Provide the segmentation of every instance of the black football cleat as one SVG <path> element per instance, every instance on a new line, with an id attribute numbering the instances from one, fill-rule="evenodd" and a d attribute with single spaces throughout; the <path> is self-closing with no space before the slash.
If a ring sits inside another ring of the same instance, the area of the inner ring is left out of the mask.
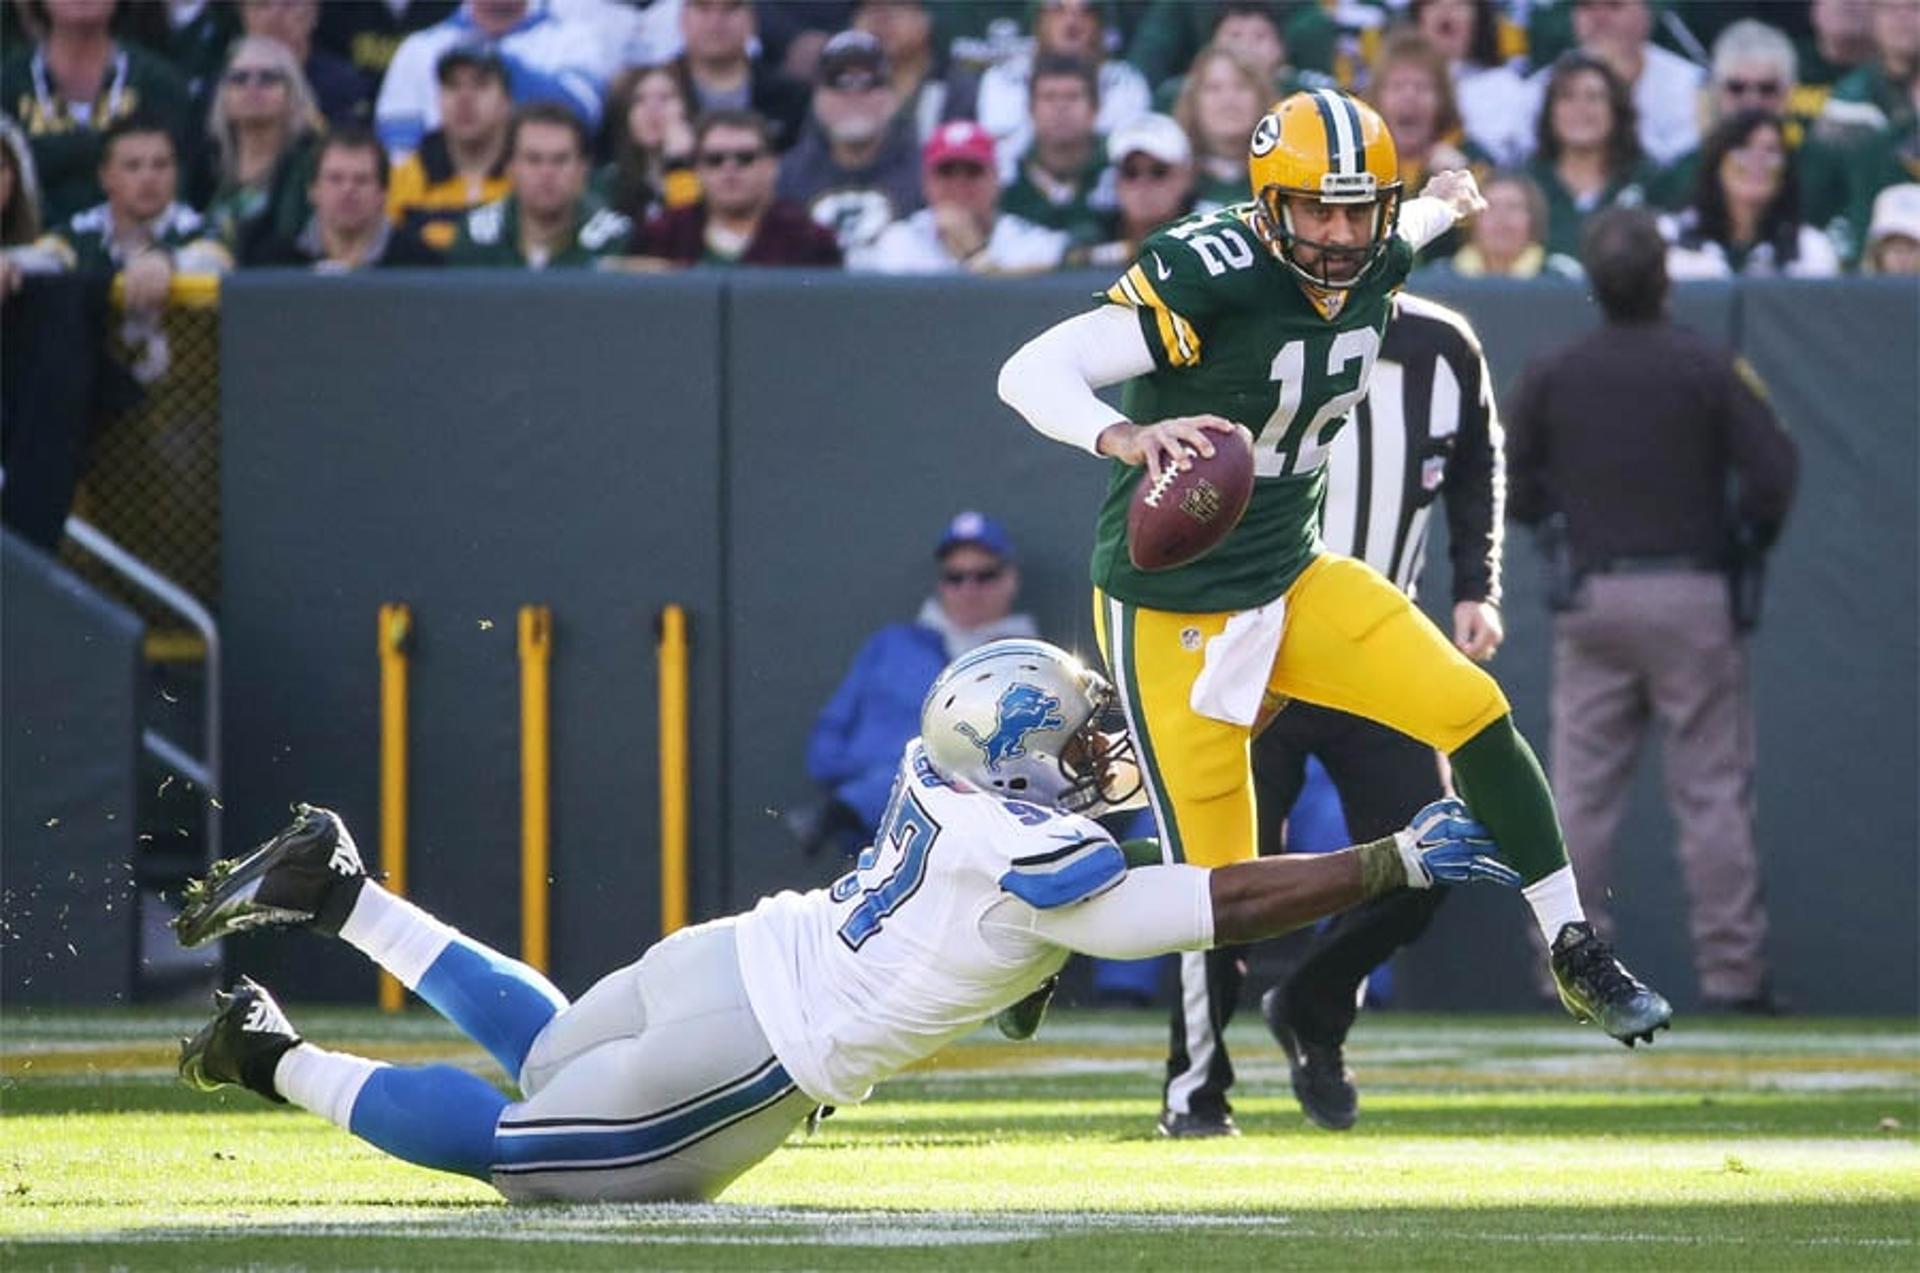
<path id="1" fill-rule="evenodd" d="M 1158 1135 L 1171 1139 L 1199 1139 L 1237 1137 L 1242 1133 L 1228 1113 L 1209 1114 L 1196 1112 L 1178 1112 L 1164 1108 L 1157 1124 Z"/>
<path id="2" fill-rule="evenodd" d="M 273 1084 L 274 1070 L 282 1054 L 302 1041 L 267 990 L 244 975 L 229 992 L 214 991 L 215 1017 L 192 1038 L 182 1040 L 178 1072 L 184 1084 L 204 1092 L 230 1085 L 243 1086 L 276 1103 L 286 1103 Z"/>
<path id="3" fill-rule="evenodd" d="M 1261 1014 L 1272 1036 L 1284 1052 L 1289 1063 L 1292 1089 L 1304 1113 L 1316 1126 L 1333 1131 L 1349 1130 L 1357 1121 L 1358 1103 L 1353 1077 L 1344 1062 L 1343 1044 L 1325 1046 L 1303 1042 L 1285 1018 L 1282 989 L 1274 986 L 1262 996 Z"/>
<path id="4" fill-rule="evenodd" d="M 1583 921 L 1563 925 L 1550 951 L 1550 967 L 1562 1004 L 1577 1021 L 1595 1023 L 1609 1035 L 1630 1048 L 1639 1040 L 1652 1044 L 1655 1031 L 1669 1027 L 1672 1011 L 1667 1000 L 1634 977 L 1617 959 L 1609 943 L 1597 936 L 1589 924 Z"/>
<path id="5" fill-rule="evenodd" d="M 1032 1038 L 1041 1025 L 1058 985 L 1058 974 L 1045 980 L 1032 994 L 998 1012 L 993 1019 L 1000 1033 L 1011 1041 L 1023 1041 Z"/>
<path id="6" fill-rule="evenodd" d="M 218 861 L 205 877 L 186 886 L 184 908 L 171 922 L 183 947 L 195 947 L 232 934 L 259 928 L 309 927 L 328 935 L 338 935 L 367 876 L 355 843 L 337 814 L 325 809 L 298 803 L 293 823 L 245 857 Z"/>

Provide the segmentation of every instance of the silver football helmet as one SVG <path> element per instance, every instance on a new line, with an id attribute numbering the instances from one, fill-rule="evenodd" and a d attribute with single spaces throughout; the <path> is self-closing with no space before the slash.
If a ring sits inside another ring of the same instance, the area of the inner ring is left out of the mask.
<path id="1" fill-rule="evenodd" d="M 921 735 L 928 760 L 941 776 L 999 795 L 1072 812 L 1122 806 L 1140 790 L 1140 775 L 1131 740 L 1111 684 L 1062 649 L 1037 639 L 1004 639 L 985 644 L 950 664 L 935 682 L 922 706 Z"/>

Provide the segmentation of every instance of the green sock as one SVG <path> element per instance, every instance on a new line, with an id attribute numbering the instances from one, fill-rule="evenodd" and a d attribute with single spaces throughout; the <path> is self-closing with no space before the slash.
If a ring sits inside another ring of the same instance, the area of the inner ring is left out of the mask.
<path id="1" fill-rule="evenodd" d="M 1475 817 L 1488 828 L 1502 853 L 1529 885 L 1569 864 L 1548 782 L 1534 752 L 1516 729 L 1509 713 L 1481 731 L 1450 755 L 1456 787 Z"/>

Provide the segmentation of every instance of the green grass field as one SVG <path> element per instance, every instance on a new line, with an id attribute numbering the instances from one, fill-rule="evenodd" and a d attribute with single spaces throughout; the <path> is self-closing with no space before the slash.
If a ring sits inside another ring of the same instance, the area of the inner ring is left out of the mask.
<path id="1" fill-rule="evenodd" d="M 505 1208 L 485 1186 L 392 1162 L 314 1117 L 239 1093 L 202 1097 L 173 1083 L 171 1038 L 198 1023 L 181 1014 L 14 1014 L 0 1021 L 0 1267 L 191 1269 L 223 1267 L 859 1269 L 1197 1269 L 1494 1267 L 1735 1269 L 1920 1268 L 1920 1038 L 1909 1021 L 1685 1022 L 1651 1051 L 1632 1052 L 1552 1017 L 1442 1018 L 1381 1014 L 1364 1019 L 1350 1050 L 1364 1094 L 1361 1126 L 1341 1136 L 1306 1125 L 1285 1089 L 1285 1066 L 1254 1020 L 1235 1026 L 1241 1139 L 1177 1144 L 1152 1136 L 1164 1032 L 1158 1014 L 1057 1014 L 1034 1044 L 1009 1045 L 978 1036 L 788 1145 L 713 1206 Z M 314 1040 L 403 1062 L 447 1058 L 485 1071 L 485 1059 L 434 1018 L 294 1008 L 292 1016 Z"/>

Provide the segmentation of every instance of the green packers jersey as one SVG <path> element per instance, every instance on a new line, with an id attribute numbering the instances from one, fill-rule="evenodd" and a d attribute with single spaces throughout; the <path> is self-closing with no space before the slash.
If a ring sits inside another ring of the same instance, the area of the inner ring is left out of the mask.
<path id="1" fill-rule="evenodd" d="M 1342 293 L 1311 293 L 1263 244 L 1249 224 L 1254 205 L 1245 202 L 1173 223 L 1146 239 L 1134 264 L 1102 297 L 1135 310 L 1155 362 L 1155 370 L 1126 386 L 1123 410 L 1141 423 L 1209 413 L 1243 424 L 1254 434 L 1256 484 L 1247 512 L 1237 529 L 1207 555 L 1181 568 L 1151 574 L 1133 568 L 1125 547 L 1130 497 L 1146 470 L 1115 461 L 1098 521 L 1091 573 L 1095 586 L 1123 601 L 1162 610 L 1215 612 L 1260 606 L 1285 591 L 1320 549 L 1318 527 L 1329 445 L 1364 394 L 1389 316 L 1390 299 L 1413 266 L 1414 249 L 1397 235 L 1361 282 Z"/>
<path id="2" fill-rule="evenodd" d="M 126 265 L 127 251 L 114 239 L 114 224 L 109 205 L 103 203 L 79 213 L 46 234 L 37 245 L 59 260 L 66 270 L 112 273 Z M 146 225 L 144 242 L 169 252 L 192 247 L 199 250 L 202 257 L 223 260 L 228 256 L 211 235 L 209 227 L 200 215 L 181 203 L 173 203 Z"/>
<path id="3" fill-rule="evenodd" d="M 1101 242 L 1104 216 L 1115 209 L 1114 178 L 1103 144 L 1097 144 L 1085 165 L 1070 183 L 1062 183 L 1050 192 L 1046 187 L 1049 179 L 1043 172 L 1036 175 L 1038 164 L 1031 151 L 1021 159 L 1014 181 L 1003 190 L 999 209 L 1045 227 L 1069 233 L 1077 243 Z"/>
<path id="4" fill-rule="evenodd" d="M 194 153 L 188 120 L 193 114 L 186 83 L 166 60 L 139 47 L 116 43 L 106 78 L 94 102 L 68 103 L 55 90 L 41 50 L 21 47 L 0 64 L 0 108 L 12 117 L 28 140 L 39 180 L 44 224 L 57 225 L 105 198 L 97 177 L 102 133 L 112 122 L 136 114 L 155 119 L 173 136 L 183 183 Z"/>
<path id="5" fill-rule="evenodd" d="M 592 268 L 599 259 L 624 253 L 633 227 L 628 217 L 599 205 L 590 195 L 576 205 L 573 230 L 566 244 L 538 267 L 534 267 L 521 250 L 517 196 L 511 195 L 471 210 L 462 221 L 460 231 L 447 256 L 448 265 L 516 268 Z"/>

